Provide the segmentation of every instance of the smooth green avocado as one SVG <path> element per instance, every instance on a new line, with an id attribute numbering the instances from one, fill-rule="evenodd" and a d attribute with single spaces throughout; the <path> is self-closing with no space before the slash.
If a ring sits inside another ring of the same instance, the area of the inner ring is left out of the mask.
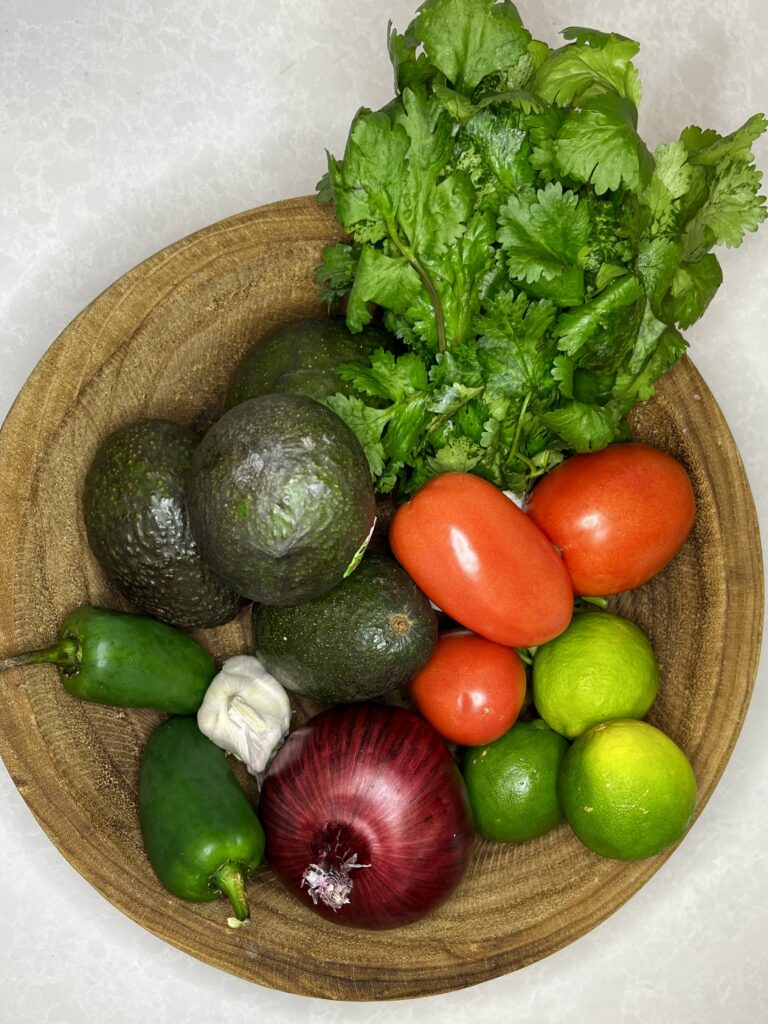
<path id="1" fill-rule="evenodd" d="M 223 405 L 225 411 L 251 398 L 273 393 L 301 394 L 320 401 L 337 392 L 347 393 L 351 387 L 336 375 L 335 368 L 346 362 L 366 361 L 377 347 L 391 348 L 394 339 L 382 329 L 369 325 L 357 334 L 352 334 L 340 318 L 309 318 L 281 326 L 270 332 L 249 350 L 232 373 Z"/>
<path id="2" fill-rule="evenodd" d="M 203 560 L 189 523 L 185 492 L 186 477 L 199 439 L 192 431 L 163 420 L 145 420 L 122 427 L 109 436 L 99 449 L 89 469 L 83 491 L 83 512 L 89 543 L 104 572 L 116 588 L 138 608 L 172 625 L 188 628 L 218 626 L 234 618 L 243 603 L 239 595 L 218 578 Z"/>
<path id="3" fill-rule="evenodd" d="M 350 702 L 372 699 L 408 682 L 427 662 L 437 641 L 437 617 L 427 598 L 394 560 L 377 554 L 366 554 L 357 570 L 323 597 L 292 607 L 255 606 L 252 613 L 254 654 L 285 688 L 325 703 Z"/>
<path id="4" fill-rule="evenodd" d="M 352 431 L 334 412 L 308 397 L 288 394 L 273 394 L 250 399 L 229 410 L 211 427 L 195 453 L 186 484 L 192 528 L 207 561 L 230 586 L 253 601 L 285 606 L 317 597 L 338 585 L 358 551 L 366 545 L 374 523 L 375 503 L 370 472 L 364 452 Z"/>

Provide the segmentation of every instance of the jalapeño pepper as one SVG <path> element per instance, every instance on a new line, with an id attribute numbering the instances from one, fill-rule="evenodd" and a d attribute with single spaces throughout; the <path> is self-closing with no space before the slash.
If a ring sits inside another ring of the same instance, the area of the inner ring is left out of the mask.
<path id="1" fill-rule="evenodd" d="M 64 686 L 71 695 L 87 701 L 114 706 L 148 708 L 178 714 L 190 714 L 198 709 L 209 684 L 216 673 L 215 664 L 210 654 L 190 637 L 171 626 L 148 617 L 90 606 L 76 608 L 65 618 L 61 626 L 58 643 L 49 648 L 0 660 L 0 671 L 24 665 L 49 663 L 57 666 Z"/>
<path id="2" fill-rule="evenodd" d="M 173 717 L 163 722 L 152 734 L 143 753 L 139 777 L 139 816 L 146 853 L 152 867 L 163 886 L 182 899 L 195 902 L 209 901 L 224 895 L 231 901 L 236 920 L 227 922 L 234 927 L 250 918 L 245 886 L 247 878 L 261 862 L 265 843 L 263 830 L 252 806 L 231 770 L 225 753 L 200 732 L 194 717 Z"/>

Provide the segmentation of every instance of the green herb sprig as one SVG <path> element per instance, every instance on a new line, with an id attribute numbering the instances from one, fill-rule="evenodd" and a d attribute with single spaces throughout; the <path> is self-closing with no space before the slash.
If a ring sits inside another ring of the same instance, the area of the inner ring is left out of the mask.
<path id="1" fill-rule="evenodd" d="M 554 50 L 532 38 L 509 0 L 427 0 L 403 35 L 389 27 L 388 42 L 397 95 L 381 110 L 360 109 L 353 121 L 342 161 L 328 156 L 328 172 L 318 186 L 321 199 L 331 200 L 350 241 L 326 248 L 317 277 L 329 306 L 344 302 L 349 329 L 360 331 L 377 314 L 404 345 L 400 354 L 380 349 L 365 363 L 346 364 L 338 371 L 354 393 L 333 395 L 327 402 L 353 428 L 365 450 L 379 491 L 409 493 L 436 473 L 469 470 L 520 494 L 569 453 L 596 450 L 627 436 L 626 415 L 634 405 L 653 396 L 655 383 L 686 351 L 682 333 L 702 316 L 723 280 L 715 246 L 736 246 L 768 216 L 751 147 L 768 125 L 761 113 L 727 136 L 693 126 L 651 154 L 637 131 L 640 81 L 633 62 L 640 45 L 624 36 L 581 28 L 565 29 L 566 45 Z"/>

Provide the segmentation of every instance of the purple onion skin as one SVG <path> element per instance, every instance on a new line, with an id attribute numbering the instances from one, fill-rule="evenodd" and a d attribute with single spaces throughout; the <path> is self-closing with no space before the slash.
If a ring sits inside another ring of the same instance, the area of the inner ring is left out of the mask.
<path id="1" fill-rule="evenodd" d="M 367 703 L 329 708 L 292 733 L 272 763 L 261 789 L 259 816 L 266 834 L 266 857 L 282 884 L 307 906 L 336 923 L 368 929 L 389 929 L 415 922 L 440 905 L 456 889 L 470 861 L 473 841 L 472 819 L 463 780 L 444 743 L 428 723 L 411 712 L 395 707 Z M 313 900 L 303 876 L 316 865 L 341 874 L 346 863 L 351 884 L 347 902 L 337 908 Z"/>

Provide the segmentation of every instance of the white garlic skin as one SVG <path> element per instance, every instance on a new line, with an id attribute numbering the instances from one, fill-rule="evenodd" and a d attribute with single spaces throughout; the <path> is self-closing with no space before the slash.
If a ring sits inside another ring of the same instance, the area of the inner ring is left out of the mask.
<path id="1" fill-rule="evenodd" d="M 291 711 L 288 695 L 279 682 L 266 670 L 258 659 L 249 655 L 237 655 L 226 660 L 210 684 L 197 715 L 198 728 L 213 742 L 242 761 L 252 775 L 258 775 L 264 771 L 272 755 L 288 733 Z"/>

